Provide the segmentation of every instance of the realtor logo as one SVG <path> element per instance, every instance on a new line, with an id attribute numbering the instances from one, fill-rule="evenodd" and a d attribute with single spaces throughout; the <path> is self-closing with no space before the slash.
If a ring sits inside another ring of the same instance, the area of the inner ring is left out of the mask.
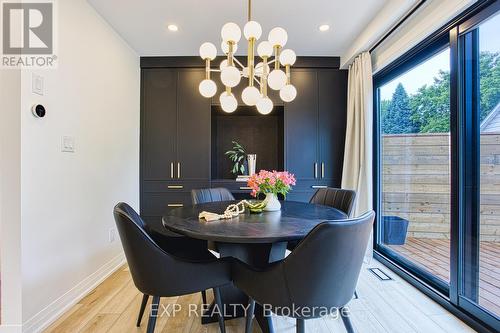
<path id="1" fill-rule="evenodd" d="M 13 68 L 24 67 L 54 67 L 54 63 L 57 58 L 54 54 L 54 4 L 52 1 L 36 2 L 18 2 L 4 1 L 2 5 L 2 67 L 9 67 Z"/>

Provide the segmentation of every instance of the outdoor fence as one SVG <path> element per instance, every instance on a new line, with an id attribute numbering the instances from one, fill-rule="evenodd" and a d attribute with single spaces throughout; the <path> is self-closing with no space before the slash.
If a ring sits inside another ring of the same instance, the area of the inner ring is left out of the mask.
<path id="1" fill-rule="evenodd" d="M 410 134 L 406 135 L 383 135 L 382 149 L 383 163 L 383 214 L 387 216 L 398 216 L 409 221 L 408 237 L 449 239 L 450 235 L 450 138 L 449 134 Z M 489 241 L 500 242 L 500 133 L 481 134 L 481 148 L 480 161 L 481 181 L 480 210 L 481 224 L 480 228 L 481 241 Z"/>

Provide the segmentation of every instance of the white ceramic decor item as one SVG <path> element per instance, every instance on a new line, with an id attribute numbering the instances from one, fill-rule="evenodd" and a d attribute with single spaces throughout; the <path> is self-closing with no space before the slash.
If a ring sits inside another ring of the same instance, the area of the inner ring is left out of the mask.
<path id="1" fill-rule="evenodd" d="M 266 193 L 266 197 L 264 201 L 266 202 L 266 207 L 265 205 L 264 211 L 279 211 L 281 208 L 281 204 L 278 199 L 276 194 L 272 193 Z"/>

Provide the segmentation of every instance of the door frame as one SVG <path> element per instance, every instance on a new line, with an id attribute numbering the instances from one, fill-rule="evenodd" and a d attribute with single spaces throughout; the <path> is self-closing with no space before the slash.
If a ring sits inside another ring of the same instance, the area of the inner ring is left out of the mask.
<path id="1" fill-rule="evenodd" d="M 474 141 L 470 133 L 473 129 L 473 123 L 466 121 L 466 114 L 464 89 L 460 86 L 465 73 L 461 72 L 463 57 L 463 33 L 499 10 L 500 0 L 485 0 L 477 2 L 378 73 L 373 77 L 374 97 L 373 175 L 374 179 L 373 206 L 377 213 L 381 212 L 381 188 L 379 173 L 381 169 L 380 148 L 380 122 L 378 108 L 380 86 L 438 52 L 440 47 L 446 45 L 450 47 L 450 148 L 451 155 L 450 218 L 450 286 L 443 286 L 442 281 L 435 278 L 410 261 L 381 244 L 382 227 L 378 213 L 375 221 L 374 257 L 386 265 L 403 278 L 473 328 L 481 332 L 494 332 L 498 321 L 469 300 L 460 295 L 462 285 L 463 255 L 461 251 L 462 233 L 467 210 L 478 206 L 477 192 L 472 198 L 471 192 L 465 192 L 465 172 L 475 171 L 464 156 L 471 155 L 477 148 L 478 140 Z"/>

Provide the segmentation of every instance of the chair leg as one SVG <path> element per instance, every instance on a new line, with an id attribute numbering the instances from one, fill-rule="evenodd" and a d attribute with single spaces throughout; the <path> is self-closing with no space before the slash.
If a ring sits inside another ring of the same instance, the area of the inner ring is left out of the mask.
<path id="1" fill-rule="evenodd" d="M 355 289 L 354 294 L 354 299 L 359 299 L 359 297 L 357 292 Z"/>
<path id="2" fill-rule="evenodd" d="M 305 320 L 303 319 L 296 319 L 296 333 L 305 333 Z"/>
<path id="3" fill-rule="evenodd" d="M 141 327 L 140 326 L 145 309 L 150 295 L 144 294 L 142 300 L 140 309 L 138 317 L 136 326 L 139 327 Z"/>
<path id="4" fill-rule="evenodd" d="M 246 322 L 245 333 L 251 333 L 252 331 L 252 326 L 255 308 L 255 300 L 254 300 L 251 298 L 249 298 L 249 305 L 248 310 L 246 314 Z"/>
<path id="5" fill-rule="evenodd" d="M 206 305 L 207 303 L 207 301 L 206 290 L 203 290 L 202 292 L 201 290 L 202 300 L 203 305 Z"/>
<path id="6" fill-rule="evenodd" d="M 218 318 L 219 325 L 220 331 L 221 333 L 225 333 L 224 311 L 220 292 L 220 289 L 217 287 L 213 289 L 215 302 L 218 308 L 219 313 Z"/>
<path id="7" fill-rule="evenodd" d="M 150 317 L 148 322 L 147 333 L 154 333 L 154 332 L 156 321 L 158 314 L 158 310 L 160 302 L 160 297 L 158 296 L 153 296 L 151 307 Z"/>
<path id="8" fill-rule="evenodd" d="M 347 311 L 345 315 L 343 315 L 343 309 L 345 308 L 340 308 L 340 312 L 343 323 L 346 329 L 347 333 L 355 333 L 353 326 L 350 320 L 348 312 Z"/>

